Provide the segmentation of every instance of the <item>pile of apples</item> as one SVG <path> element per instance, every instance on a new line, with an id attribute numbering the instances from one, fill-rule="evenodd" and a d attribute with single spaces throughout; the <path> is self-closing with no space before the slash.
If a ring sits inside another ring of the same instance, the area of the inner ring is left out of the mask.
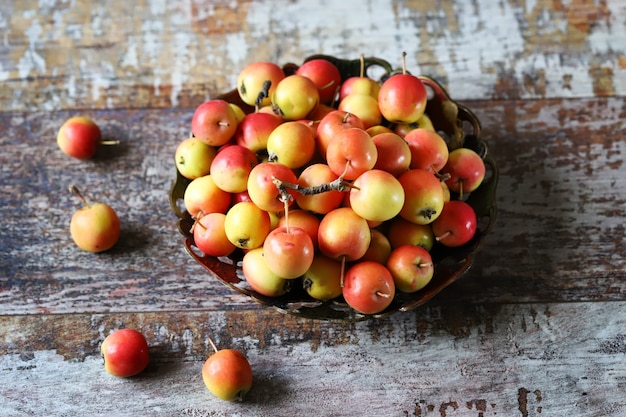
<path id="1" fill-rule="evenodd" d="M 191 120 L 191 136 L 179 143 L 174 156 L 179 174 L 190 180 L 184 194 L 184 206 L 194 221 L 191 231 L 195 246 L 207 256 L 224 257 L 240 255 L 243 276 L 254 292 L 270 297 L 280 297 L 298 286 L 318 301 L 342 299 L 354 310 L 364 315 L 380 313 L 390 305 L 397 292 L 414 293 L 424 288 L 432 279 L 435 266 L 431 254 L 433 246 L 461 247 L 472 239 L 477 229 L 477 216 L 465 199 L 485 178 L 485 165 L 480 155 L 468 148 L 451 148 L 443 135 L 437 132 L 427 114 L 428 90 L 420 78 L 407 72 L 403 56 L 402 70 L 378 81 L 363 74 L 343 79 L 337 66 L 323 58 L 309 60 L 290 73 L 272 62 L 257 62 L 246 66 L 237 77 L 238 100 L 210 99 L 197 107 Z"/>

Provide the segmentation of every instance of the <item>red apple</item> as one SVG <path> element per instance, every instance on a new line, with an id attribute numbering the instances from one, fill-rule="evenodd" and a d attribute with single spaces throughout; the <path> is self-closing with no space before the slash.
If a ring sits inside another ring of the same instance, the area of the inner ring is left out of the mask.
<path id="1" fill-rule="evenodd" d="M 228 239 L 225 232 L 225 223 L 226 215 L 223 213 L 210 213 L 201 217 L 194 225 L 193 230 L 194 243 L 205 255 L 217 257 L 226 256 L 230 255 L 236 248 Z"/>
<path id="2" fill-rule="evenodd" d="M 349 194 L 350 207 L 360 216 L 369 221 L 380 222 L 389 220 L 398 215 L 403 207 L 405 199 L 405 191 L 402 185 L 398 179 L 388 172 L 377 169 L 372 169 L 364 172 L 355 179 Z"/>
<path id="3" fill-rule="evenodd" d="M 403 218 L 411 222 L 418 224 L 428 224 L 435 220 L 441 213 L 444 202 L 443 190 L 439 179 L 430 171 L 422 169 L 411 169 L 400 176 L 399 180 L 403 187 L 405 192 L 405 202 L 403 207 L 399 214 Z"/>
<path id="4" fill-rule="evenodd" d="M 341 131 L 350 128 L 357 128 L 364 129 L 364 123 L 356 115 L 340 110 L 335 110 L 326 114 L 320 121 L 317 127 L 317 145 L 319 153 L 325 157 L 328 145 L 332 139 Z"/>
<path id="5" fill-rule="evenodd" d="M 477 217 L 472 207 L 466 202 L 459 200 L 452 200 L 445 203 L 441 214 L 432 224 L 433 232 L 437 241 L 448 247 L 456 247 L 464 245 L 472 239 L 476 233 L 477 223 Z"/>
<path id="6" fill-rule="evenodd" d="M 190 182 L 185 190 L 183 197 L 183 201 L 186 209 L 193 218 L 197 219 L 207 214 L 215 212 L 225 213 L 229 209 L 231 198 L 231 194 L 217 187 L 210 173 L 204 176 L 196 178 Z"/>
<path id="7" fill-rule="evenodd" d="M 279 276 L 273 272 L 268 266 L 263 254 L 263 248 L 259 247 L 247 251 L 242 260 L 242 271 L 246 281 L 255 292 L 270 297 L 277 297 L 285 294 L 289 288 L 289 280 Z"/>
<path id="8" fill-rule="evenodd" d="M 267 149 L 270 161 L 280 163 L 292 169 L 300 168 L 309 162 L 312 158 L 315 152 L 316 144 L 313 130 L 307 124 L 296 121 L 288 121 L 276 127 L 268 138 Z"/>
<path id="9" fill-rule="evenodd" d="M 399 74 L 393 75 L 386 79 L 381 86 L 378 96 L 378 102 L 381 113 L 386 120 L 392 123 L 413 123 L 418 121 L 425 112 L 428 95 L 426 88 L 419 78 L 406 72 Z"/>
<path id="10" fill-rule="evenodd" d="M 288 167 L 282 164 L 273 162 L 261 162 L 253 168 L 249 175 L 247 187 L 250 198 L 259 208 L 268 212 L 279 212 L 285 210 L 285 204 L 281 199 L 280 193 L 274 181 L 275 179 L 287 182 L 293 184 L 297 184 L 297 178 L 294 172 Z M 291 206 L 295 197 L 286 203 Z M 296 191 L 288 190 L 292 197 Z"/>
<path id="11" fill-rule="evenodd" d="M 91 252 L 102 252 L 111 249 L 116 243 L 119 238 L 121 229 L 119 219 L 116 213 L 109 205 L 102 203 L 89 204 L 80 192 L 75 186 L 71 185 L 69 190 L 79 197 L 83 203 L 83 207 L 77 210 L 73 215 L 70 222 L 70 233 L 73 240 L 76 245 L 83 250 Z"/>
<path id="12" fill-rule="evenodd" d="M 338 68 L 331 62 L 325 59 L 313 59 L 305 62 L 296 70 L 296 74 L 304 76 L 312 80 L 318 89 L 320 103 L 326 104 L 330 104 L 334 102 L 341 85 L 341 74 Z"/>
<path id="13" fill-rule="evenodd" d="M 301 228 L 293 226 L 287 227 L 278 227 L 270 232 L 265 239 L 263 246 L 264 256 L 270 270 L 280 277 L 287 279 L 293 279 L 301 276 L 310 268 L 314 255 L 314 246 L 309 234 Z"/>
<path id="14" fill-rule="evenodd" d="M 379 230 L 375 229 L 371 229 L 371 240 L 370 245 L 367 251 L 360 260 L 363 261 L 372 261 L 380 263 L 385 264 L 390 254 L 392 249 L 390 241 L 384 233 Z"/>
<path id="15" fill-rule="evenodd" d="M 308 234 L 312 241 L 314 247 L 317 247 L 317 238 L 320 221 L 320 218 L 311 212 L 300 209 L 290 209 L 279 218 L 275 227 L 297 227 L 303 229 Z"/>
<path id="16" fill-rule="evenodd" d="M 321 252 L 327 256 L 337 260 L 344 259 L 347 261 L 352 261 L 360 258 L 365 254 L 369 247 L 371 238 L 370 228 L 366 220 L 359 216 L 350 207 L 341 207 L 331 211 L 324 216 L 321 221 L 318 230 L 318 245 Z"/>
<path id="17" fill-rule="evenodd" d="M 309 195 L 299 193 L 295 193 L 295 198 L 299 207 L 305 210 L 320 214 L 325 214 L 341 205 L 344 197 L 344 192 L 332 190 L 326 192 Z M 298 185 L 305 188 L 318 186 L 329 183 L 337 179 L 338 175 L 333 172 L 326 164 L 317 163 L 308 166 L 303 170 L 298 179 Z"/>
<path id="18" fill-rule="evenodd" d="M 235 133 L 235 140 L 238 145 L 245 147 L 256 153 L 266 150 L 267 145 L 267 141 L 272 131 L 283 122 L 282 118 L 272 113 L 256 112 L 247 114 L 239 124 Z"/>
<path id="19" fill-rule="evenodd" d="M 331 139 L 326 152 L 326 159 L 328 165 L 334 173 L 348 180 L 353 180 L 363 173 L 373 168 L 377 159 L 377 149 L 372 139 L 365 130 L 357 128 L 349 128 L 338 132 L 336 136 Z"/>
<path id="20" fill-rule="evenodd" d="M 271 101 L 271 97 L 278 84 L 285 76 L 283 69 L 276 63 L 262 61 L 249 64 L 238 74 L 237 83 L 237 90 L 243 102 L 251 106 L 261 107 L 270 105 Z M 261 97 L 261 101 L 257 102 L 266 82 L 269 82 L 268 94 Z"/>
<path id="21" fill-rule="evenodd" d="M 445 181 L 449 189 L 460 194 L 462 199 L 463 194 L 472 192 L 481 184 L 485 176 L 486 168 L 483 160 L 476 152 L 468 148 L 458 148 L 450 152 L 447 163 L 440 172 L 443 174 L 448 174 L 450 177 Z"/>
<path id="22" fill-rule="evenodd" d="M 232 193 L 242 192 L 247 190 L 247 183 L 250 172 L 258 163 L 256 155 L 248 148 L 238 145 L 228 145 L 220 148 L 213 160 L 210 169 L 211 176 L 217 187 L 227 192 Z"/>
<path id="23" fill-rule="evenodd" d="M 352 265 L 346 272 L 344 278 L 342 294 L 347 304 L 355 310 L 363 314 L 374 314 L 379 313 L 386 309 L 392 302 L 395 294 L 395 286 L 393 278 L 389 270 L 383 265 L 379 263 L 370 261 L 363 261 Z"/>
<path id="24" fill-rule="evenodd" d="M 404 245 L 393 249 L 386 263 L 386 265 L 393 277 L 396 289 L 405 293 L 413 293 L 425 287 L 432 279 L 434 272 L 434 266 L 431 255 L 427 250 L 420 246 L 408 245 Z"/>
<path id="25" fill-rule="evenodd" d="M 92 120 L 86 117 L 76 116 L 65 121 L 60 128 L 57 135 L 57 143 L 59 147 L 66 155 L 80 159 L 87 159 L 93 157 L 102 141 L 101 131 L 98 125 Z"/>
<path id="26" fill-rule="evenodd" d="M 417 224 L 404 219 L 398 216 L 391 221 L 388 226 L 387 236 L 393 249 L 404 245 L 409 245 L 420 246 L 429 251 L 432 249 L 435 241 L 434 235 L 430 224 Z"/>
<path id="27" fill-rule="evenodd" d="M 227 401 L 242 401 L 251 388 L 253 381 L 253 374 L 252 369 L 248 360 L 243 353 L 233 349 L 218 349 L 210 338 L 209 340 L 215 352 L 204 363 L 202 369 L 202 375 L 203 381 L 208 390 L 218 398 Z"/>
<path id="28" fill-rule="evenodd" d="M 398 177 L 409 169 L 411 161 L 411 151 L 407 142 L 400 136 L 392 132 L 382 132 L 371 137 L 377 149 L 377 159 L 374 168 L 383 170 L 388 172 L 394 176 Z"/>
<path id="29" fill-rule="evenodd" d="M 118 377 L 130 377 L 138 374 L 146 368 L 149 362 L 149 348 L 146 340 L 142 333 L 136 330 L 125 328 L 113 332 L 106 337 L 101 346 L 101 353 L 104 359 L 104 366 L 107 373 Z"/>
<path id="30" fill-rule="evenodd" d="M 404 137 L 411 151 L 411 160 L 410 167 L 414 169 L 416 168 L 429 170 L 435 173 L 439 172 L 447 162 L 449 153 L 447 145 L 444 139 L 437 132 L 426 129 L 419 128 L 410 131 Z"/>
<path id="31" fill-rule="evenodd" d="M 211 146 L 220 146 L 228 142 L 234 135 L 238 125 L 237 114 L 226 100 L 214 99 L 205 102 L 198 106 L 194 112 L 191 122 L 191 130 L 194 136 Z"/>

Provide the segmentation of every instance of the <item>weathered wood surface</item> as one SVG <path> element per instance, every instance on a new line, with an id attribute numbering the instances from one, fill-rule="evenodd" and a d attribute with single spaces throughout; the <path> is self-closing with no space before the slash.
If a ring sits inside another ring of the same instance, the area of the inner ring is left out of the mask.
<path id="1" fill-rule="evenodd" d="M 277 62 L 299 62 L 306 56 L 322 52 L 345 58 L 358 58 L 360 53 L 380 57 L 399 64 L 402 51 L 408 51 L 407 68 L 438 78 L 461 99 L 493 99 L 581 97 L 623 95 L 626 91 L 626 58 L 624 48 L 626 10 L 621 0 L 578 0 L 570 2 L 486 2 L 398 1 L 370 0 L 366 2 L 252 0 L 171 2 L 142 0 L 135 2 L 111 0 L 78 4 L 71 1 L 5 1 L 0 7 L 0 28 L 5 44 L 0 50 L 0 108 L 22 110 L 128 107 L 189 107 L 235 83 L 237 73 L 246 63 L 267 59 Z"/>
<path id="2" fill-rule="evenodd" d="M 626 8 L 622 1 L 522 2 L 351 1 L 339 2 L 272 1 L 192 2 L 140 1 L 64 2 L 51 0 L 0 2 L 0 220 L 0 416 L 46 415 L 271 416 L 316 415 L 485 417 L 492 416 L 626 416 L 626 341 L 625 156 L 626 150 Z M 186 136 L 194 105 L 233 87 L 238 69 L 252 61 L 298 62 L 310 54 L 327 53 L 350 59 L 362 53 L 396 61 L 406 49 L 409 69 L 433 76 L 476 113 L 500 171 L 497 222 L 471 272 L 422 308 L 373 322 L 351 324 L 298 319 L 255 304 L 208 277 L 185 253 L 167 197 L 174 172 L 172 156 L 177 143 Z M 209 351 L 207 337 L 247 352 L 257 379 L 246 403 L 232 404 L 215 400 L 202 385 L 199 368 Z M 123 236 L 112 252 L 94 255 L 78 251 L 69 238 L 69 218 L 79 204 L 66 189 L 73 182 L 91 197 L 111 204 L 122 218 Z M 151 344 L 152 362 L 146 373 L 127 381 L 105 375 L 98 351 L 104 336 L 120 326 L 142 329 Z M 56 130 L 67 117 L 80 113 L 95 118 L 106 136 L 121 140 L 120 146 L 103 149 L 93 161 L 67 159 L 55 146 Z"/>

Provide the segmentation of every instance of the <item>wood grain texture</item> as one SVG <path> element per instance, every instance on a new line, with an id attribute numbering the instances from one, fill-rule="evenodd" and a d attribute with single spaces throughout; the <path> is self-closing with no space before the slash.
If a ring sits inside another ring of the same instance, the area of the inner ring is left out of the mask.
<path id="1" fill-rule="evenodd" d="M 338 415 L 445 417 L 540 416 L 550 415 L 617 416 L 626 413 L 624 396 L 626 372 L 624 335 L 612 331 L 626 326 L 626 303 L 588 303 L 429 307 L 375 322 L 355 324 L 301 320 L 267 310 L 257 311 L 25 316 L 0 319 L 0 342 L 5 348 L 0 360 L 0 377 L 12 383 L 0 386 L 3 405 L 0 415 L 91 415 L 220 416 L 243 415 L 249 416 Z M 249 356 L 255 377 L 254 386 L 244 403 L 227 403 L 213 398 L 201 383 L 200 369 L 209 349 L 208 336 L 219 344 L 237 348 Z M 104 374 L 98 348 L 105 335 L 113 329 L 125 326 L 141 329 L 150 341 L 152 358 L 148 371 L 127 381 Z M 30 400 L 24 402 L 21 397 L 26 391 Z"/>
<path id="2" fill-rule="evenodd" d="M 623 44 L 626 33 L 626 10 L 620 0 L 577 0 L 569 2 L 493 2 L 372 0 L 362 3 L 323 1 L 311 3 L 290 0 L 214 2 L 168 2 L 107 0 L 99 2 L 29 1 L 3 2 L 0 6 L 0 30 L 7 46 L 0 50 L 0 110 L 48 110 L 82 108 L 100 108 L 191 107 L 233 85 L 238 72 L 245 64 L 260 60 L 300 63 L 307 55 L 326 53 L 349 59 L 358 57 L 360 53 L 383 58 L 399 66 L 402 52 L 407 51 L 407 66 L 411 71 L 431 76 L 439 80 L 460 99 L 496 99 L 622 96 L 626 93 L 626 60 Z"/>

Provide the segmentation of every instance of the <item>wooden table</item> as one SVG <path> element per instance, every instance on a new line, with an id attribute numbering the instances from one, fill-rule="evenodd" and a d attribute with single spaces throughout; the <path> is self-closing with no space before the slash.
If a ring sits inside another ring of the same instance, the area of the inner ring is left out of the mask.
<path id="1" fill-rule="evenodd" d="M 38 2 L 28 0 L 0 4 L 0 201 L 0 416 L 46 415 L 259 416 L 626 416 L 626 166 L 626 6 L 622 0 L 555 2 L 343 2 L 291 0 L 174 3 L 162 1 Z M 422 307 L 379 320 L 356 323 L 303 320 L 256 304 L 212 279 L 186 254 L 167 198 L 174 175 L 173 151 L 186 134 L 194 107 L 235 85 L 238 70 L 251 61 L 298 62 L 317 52 L 353 59 L 363 53 L 397 63 L 406 50 L 409 70 L 437 78 L 455 99 L 475 110 L 499 168 L 498 220 L 471 272 Z M 118 210 L 123 236 L 112 251 L 96 255 L 79 251 L 69 237 L 69 219 L 79 203 L 66 189 L 71 182 Z M 210 351 L 209 336 L 221 346 L 242 349 L 252 362 L 256 382 L 244 403 L 227 403 L 214 398 L 203 386 L 199 369 Z M 105 335 L 122 326 L 144 331 L 151 346 L 151 366 L 137 378 L 119 379 L 105 374 L 98 348 Z M 97 120 L 106 136 L 122 142 L 88 161 L 69 159 L 56 147 L 55 134 L 64 120 L 79 113 Z"/>

